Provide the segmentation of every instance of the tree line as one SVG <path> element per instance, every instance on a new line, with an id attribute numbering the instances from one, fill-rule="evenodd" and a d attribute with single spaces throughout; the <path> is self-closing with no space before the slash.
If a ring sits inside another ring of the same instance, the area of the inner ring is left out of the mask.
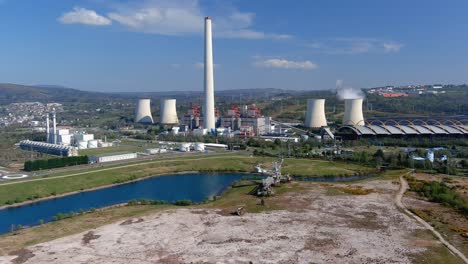
<path id="1" fill-rule="evenodd" d="M 75 156 L 73 157 L 69 157 L 55 158 L 42 160 L 26 161 L 24 164 L 24 170 L 28 171 L 32 171 L 57 168 L 71 166 L 83 164 L 87 164 L 88 162 L 88 156 Z"/>

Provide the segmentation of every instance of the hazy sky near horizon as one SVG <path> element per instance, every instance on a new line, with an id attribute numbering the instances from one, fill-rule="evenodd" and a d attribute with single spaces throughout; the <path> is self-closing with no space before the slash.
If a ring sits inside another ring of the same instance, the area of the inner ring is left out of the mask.
<path id="1" fill-rule="evenodd" d="M 334 88 L 337 79 L 344 80 L 345 85 L 356 87 L 371 87 L 383 85 L 442 83 L 466 83 L 468 75 L 468 20 L 466 16 L 468 0 L 381 0 L 280 0 L 70 0 L 66 1 L 46 0 L 0 0 L 0 82 L 27 84 L 51 84 L 92 91 L 146 91 L 203 90 L 203 18 L 208 15 L 213 18 L 215 77 L 215 89 L 275 88 L 313 90 Z"/>

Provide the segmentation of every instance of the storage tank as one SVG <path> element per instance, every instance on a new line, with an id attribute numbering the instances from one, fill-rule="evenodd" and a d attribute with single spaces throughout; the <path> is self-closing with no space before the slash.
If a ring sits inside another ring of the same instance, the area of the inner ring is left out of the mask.
<path id="1" fill-rule="evenodd" d="M 79 141 L 78 144 L 78 149 L 87 149 L 88 147 L 88 141 Z"/>
<path id="2" fill-rule="evenodd" d="M 307 102 L 307 109 L 306 116 L 304 124 L 305 127 L 312 128 L 318 128 L 322 127 L 327 126 L 327 124 L 325 112 L 325 99 L 308 99 Z"/>
<path id="3" fill-rule="evenodd" d="M 365 125 L 362 108 L 363 103 L 363 99 L 345 99 L 345 112 L 343 118 L 343 125 L 361 126 Z"/>
<path id="4" fill-rule="evenodd" d="M 185 152 L 190 152 L 190 150 L 191 144 L 189 143 L 182 143 L 179 148 L 180 151 Z"/>
<path id="5" fill-rule="evenodd" d="M 90 140 L 89 142 L 88 140 L 88 144 L 87 147 L 90 148 L 98 148 L 98 140 Z"/>
<path id="6" fill-rule="evenodd" d="M 160 123 L 163 124 L 177 124 L 179 123 L 176 110 L 176 99 L 161 99 L 160 114 Z"/>
<path id="7" fill-rule="evenodd" d="M 139 99 L 136 110 L 135 117 L 135 122 L 138 123 L 145 123 L 149 124 L 153 123 L 153 119 L 152 117 L 150 103 L 150 99 Z"/>
<path id="8" fill-rule="evenodd" d="M 205 150 L 205 144 L 203 143 L 199 143 L 195 144 L 195 151 L 202 152 L 206 151 Z"/>

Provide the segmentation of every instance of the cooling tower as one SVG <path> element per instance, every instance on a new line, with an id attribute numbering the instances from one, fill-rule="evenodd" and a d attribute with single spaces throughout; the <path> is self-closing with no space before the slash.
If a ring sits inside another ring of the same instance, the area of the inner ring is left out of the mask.
<path id="1" fill-rule="evenodd" d="M 176 99 L 161 99 L 160 104 L 161 102 L 160 109 L 160 123 L 163 124 L 175 124 L 179 123 L 176 110 Z"/>
<path id="2" fill-rule="evenodd" d="M 318 128 L 322 127 L 327 126 L 327 123 L 325 113 L 325 99 L 308 99 L 307 102 L 307 109 L 305 121 L 304 125 L 305 127 L 314 128 Z"/>
<path id="3" fill-rule="evenodd" d="M 360 126 L 365 124 L 362 109 L 363 99 L 345 99 L 345 112 L 343 118 L 343 125 L 351 125 Z"/>
<path id="4" fill-rule="evenodd" d="M 212 34 L 211 17 L 205 17 L 205 49 L 204 72 L 204 85 L 205 103 L 203 109 L 203 121 L 204 127 L 209 131 L 214 131 L 216 127 L 215 126 L 215 114 L 214 91 L 213 63 L 212 44 Z"/>
<path id="5" fill-rule="evenodd" d="M 150 103 L 150 99 L 139 99 L 136 110 L 135 118 L 135 122 L 138 123 L 153 123 L 153 119 L 152 117 Z"/>

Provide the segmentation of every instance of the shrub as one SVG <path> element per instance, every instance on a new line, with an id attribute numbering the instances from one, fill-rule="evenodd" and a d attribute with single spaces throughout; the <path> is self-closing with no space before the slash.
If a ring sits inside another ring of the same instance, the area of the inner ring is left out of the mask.
<path id="1" fill-rule="evenodd" d="M 177 200 L 179 201 L 175 201 L 174 204 L 174 205 L 179 206 L 187 206 L 192 205 L 192 201 L 190 200 Z"/>

